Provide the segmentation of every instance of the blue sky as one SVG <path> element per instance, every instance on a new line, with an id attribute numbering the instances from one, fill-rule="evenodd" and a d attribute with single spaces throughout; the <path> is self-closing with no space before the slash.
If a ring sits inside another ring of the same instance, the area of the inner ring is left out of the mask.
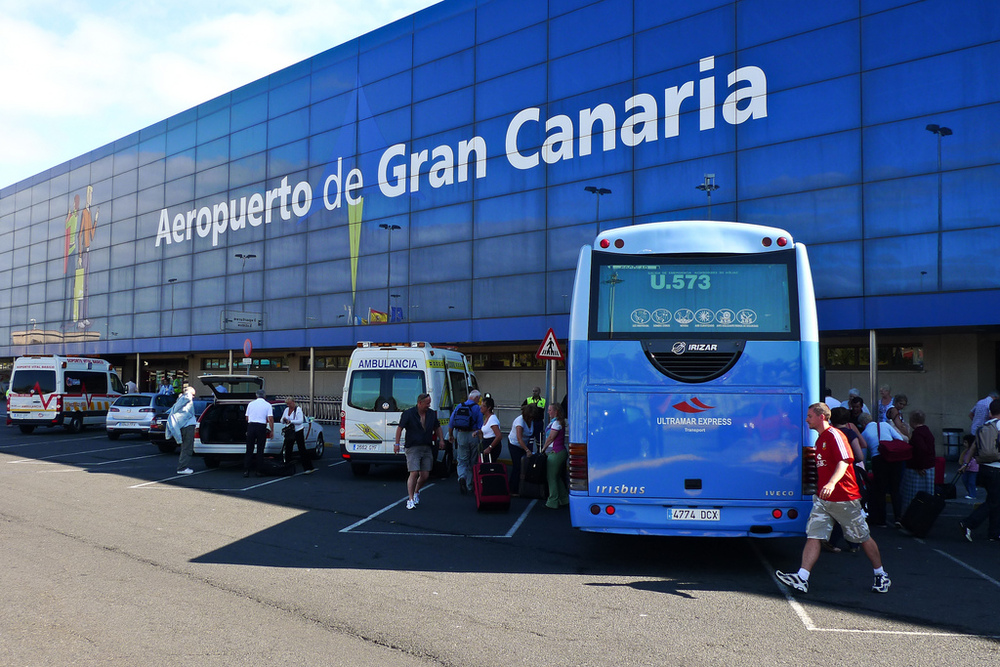
<path id="1" fill-rule="evenodd" d="M 3 93 L 0 97 L 0 187 L 7 186 L 256 79 L 434 4 L 436 0 L 207 0 L 0 0 L 0 70 L 3 74 Z"/>

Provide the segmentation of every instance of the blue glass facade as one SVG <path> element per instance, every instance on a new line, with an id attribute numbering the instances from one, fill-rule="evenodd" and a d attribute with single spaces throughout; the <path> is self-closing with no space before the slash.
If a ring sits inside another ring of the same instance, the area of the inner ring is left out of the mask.
<path id="1" fill-rule="evenodd" d="M 1000 325 L 1000 283 L 995 251 L 1000 205 L 1000 92 L 992 75 L 1000 58 L 1000 4 L 984 0 L 876 1 L 802 5 L 786 0 L 660 2 L 656 0 L 448 0 L 0 191 L 0 357 L 32 352 L 111 353 L 239 349 L 248 337 L 257 349 L 352 346 L 356 340 L 426 340 L 468 343 L 537 340 L 550 325 L 563 337 L 577 250 L 600 230 L 656 220 L 706 218 L 707 196 L 695 188 L 711 172 L 720 188 L 712 194 L 711 217 L 784 227 L 810 247 L 823 332 Z M 583 189 L 591 184 L 612 191 L 596 197 Z M 925 127 L 943 125 L 953 132 L 941 137 Z"/>

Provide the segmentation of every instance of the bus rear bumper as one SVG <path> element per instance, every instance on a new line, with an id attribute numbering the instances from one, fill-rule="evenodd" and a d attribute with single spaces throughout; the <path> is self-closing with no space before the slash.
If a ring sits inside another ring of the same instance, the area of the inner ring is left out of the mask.
<path id="1" fill-rule="evenodd" d="M 570 513 L 573 527 L 589 532 L 642 535 L 720 537 L 803 537 L 813 501 L 791 499 L 755 502 L 741 501 L 704 502 L 699 504 L 664 500 L 599 497 L 580 494 L 570 494 Z M 671 518 L 674 509 L 683 510 L 684 518 Z"/>

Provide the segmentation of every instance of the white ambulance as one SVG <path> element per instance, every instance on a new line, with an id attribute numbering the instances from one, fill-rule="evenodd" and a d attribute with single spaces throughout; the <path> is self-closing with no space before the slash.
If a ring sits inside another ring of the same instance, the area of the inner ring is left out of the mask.
<path id="1" fill-rule="evenodd" d="M 112 402 L 125 392 L 124 385 L 110 363 L 102 359 L 58 356 L 54 355 L 31 355 L 17 358 L 13 365 L 7 415 L 7 425 L 18 425 L 22 433 L 31 434 L 37 426 L 64 426 L 68 431 L 76 433 L 89 425 L 104 427 L 107 413 Z"/>
<path id="2" fill-rule="evenodd" d="M 462 353 L 450 348 L 434 347 L 425 342 L 395 343 L 359 342 L 350 359 L 342 396 L 341 429 L 341 457 L 349 462 L 354 475 L 367 475 L 372 464 L 405 465 L 404 453 L 394 454 L 395 434 L 402 412 L 415 405 L 419 394 L 426 393 L 431 396 L 431 408 L 437 412 L 443 431 L 447 432 L 447 424 L 454 404 L 466 400 L 469 391 L 478 387 L 469 359 Z M 450 449 L 438 450 L 434 473 L 445 476 L 450 475 L 454 464 L 454 454 Z"/>

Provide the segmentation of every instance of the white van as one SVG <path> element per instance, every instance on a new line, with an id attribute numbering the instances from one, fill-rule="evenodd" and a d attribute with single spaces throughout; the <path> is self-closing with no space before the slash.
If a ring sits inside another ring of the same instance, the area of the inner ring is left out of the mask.
<path id="1" fill-rule="evenodd" d="M 394 454 L 395 433 L 403 410 L 415 406 L 418 394 L 427 393 L 431 398 L 431 409 L 436 410 L 444 432 L 455 403 L 464 401 L 471 390 L 478 386 L 468 358 L 456 350 L 432 346 L 424 341 L 398 344 L 359 342 L 350 359 L 343 390 L 340 434 L 342 458 L 349 461 L 354 475 L 367 475 L 372 464 L 405 465 L 404 453 Z M 435 473 L 448 476 L 453 468 L 454 456 L 450 449 L 438 452 Z"/>
<path id="2" fill-rule="evenodd" d="M 8 405 L 7 425 L 18 425 L 22 433 L 31 434 L 37 426 L 64 426 L 69 432 L 77 433 L 90 424 L 104 428 L 107 412 L 112 402 L 125 392 L 124 385 L 109 362 L 94 358 L 66 357 L 55 355 L 34 355 L 16 358 L 11 377 L 11 393 Z"/>

